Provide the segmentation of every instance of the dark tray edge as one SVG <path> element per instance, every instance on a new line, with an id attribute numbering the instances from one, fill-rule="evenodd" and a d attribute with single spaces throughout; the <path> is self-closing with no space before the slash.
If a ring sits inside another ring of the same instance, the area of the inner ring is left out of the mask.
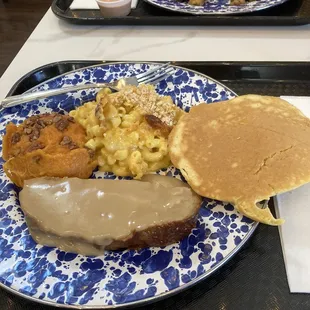
<path id="1" fill-rule="evenodd" d="M 310 24 L 310 17 L 288 16 L 264 16 L 224 15 L 220 16 L 216 15 L 211 15 L 197 16 L 193 15 L 183 16 L 184 15 L 176 16 L 149 16 L 141 17 L 129 16 L 121 18 L 83 18 L 76 18 L 68 16 L 57 6 L 57 0 L 53 0 L 51 7 L 53 13 L 60 19 L 74 24 L 95 25 L 144 25 L 161 26 L 165 25 L 192 26 L 289 26 L 297 26 Z M 157 22 L 160 17 L 160 23 Z"/>
<path id="2" fill-rule="evenodd" d="M 102 64 L 106 63 L 103 61 L 99 61 L 83 60 L 85 61 L 77 60 L 67 60 L 69 61 L 63 60 L 65 61 L 59 61 L 46 64 L 36 68 L 32 70 L 25 74 L 15 82 L 7 94 L 6 97 L 11 96 L 13 96 L 16 92 L 17 87 L 26 79 L 31 76 L 40 72 L 42 72 L 48 67 L 57 66 L 55 65 L 64 64 L 73 64 L 77 65 L 77 69 L 80 68 L 85 67 L 84 63 L 86 66 L 90 66 L 98 64 L 98 65 L 102 63 Z M 69 72 L 70 71 L 66 71 L 65 73 Z"/>
<path id="3" fill-rule="evenodd" d="M 36 74 L 39 74 L 49 67 L 53 67 L 67 64 L 72 66 L 76 69 L 109 63 L 117 62 L 119 61 L 109 60 L 105 61 L 99 60 L 64 60 L 46 64 L 36 68 L 25 74 L 19 79 L 14 83 L 7 95 L 8 96 L 14 95 L 19 85 L 26 79 Z M 280 67 L 295 66 L 302 67 L 306 64 L 310 64 L 310 62 L 306 61 L 300 62 L 294 62 L 288 61 L 286 62 L 262 61 L 245 62 L 235 61 L 223 62 L 217 61 L 172 61 L 171 63 L 176 65 L 185 66 L 191 64 L 199 65 L 200 64 L 206 64 L 214 66 L 251 66 L 276 66 Z M 71 72 L 73 70 L 64 71 L 62 72 L 57 72 L 60 74 Z M 251 78 L 252 82 L 256 80 Z M 225 82 L 225 79 L 220 80 Z M 160 60 L 155 62 L 161 62 Z"/>

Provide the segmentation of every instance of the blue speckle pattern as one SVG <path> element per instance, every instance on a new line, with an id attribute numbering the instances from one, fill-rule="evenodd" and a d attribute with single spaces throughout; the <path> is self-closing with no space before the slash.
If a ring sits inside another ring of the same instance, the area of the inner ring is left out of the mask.
<path id="1" fill-rule="evenodd" d="M 203 6 L 198 6 L 190 5 L 187 0 L 144 0 L 151 4 L 168 10 L 197 15 L 213 15 L 218 14 L 222 15 L 235 14 L 243 14 L 267 9 L 284 3 L 289 0 L 259 0 L 248 2 L 243 5 L 230 5 L 231 0 L 207 0 Z"/>
<path id="2" fill-rule="evenodd" d="M 0 282 L 11 289 L 40 300 L 60 304 L 94 306 L 114 306 L 141 301 L 184 287 L 188 283 L 202 277 L 226 258 L 254 231 L 255 223 L 238 214 L 230 204 L 207 199 L 203 200 L 196 227 L 188 237 L 176 244 L 161 248 L 148 248 L 139 250 L 109 251 L 99 257 L 90 257 L 64 252 L 54 248 L 37 245 L 30 236 L 18 199 L 19 189 L 11 183 L 4 173 L 1 158 L 0 170 Z M 176 104 L 185 110 L 200 102 L 210 103 L 235 97 L 232 92 L 210 78 L 175 66 L 175 74 L 155 87 L 159 94 L 172 96 Z M 25 118 L 37 113 L 56 111 L 62 113 L 67 113 L 84 102 L 94 98 L 96 90 L 87 90 L 71 94 L 65 94 L 15 107 L 4 110 L 0 118 L 0 134 L 4 134 L 6 124 L 10 121 L 18 123 Z M 49 81 L 30 91 L 64 87 L 69 85 L 93 82 L 105 82 L 140 73 L 154 67 L 152 64 L 134 64 L 130 63 L 99 66 L 79 70 Z M 182 179 L 178 170 L 170 168 L 159 172 Z M 110 173 L 95 172 L 92 177 L 115 179 L 116 177 Z M 2 154 L 2 142 L 0 142 L 0 150 Z"/>

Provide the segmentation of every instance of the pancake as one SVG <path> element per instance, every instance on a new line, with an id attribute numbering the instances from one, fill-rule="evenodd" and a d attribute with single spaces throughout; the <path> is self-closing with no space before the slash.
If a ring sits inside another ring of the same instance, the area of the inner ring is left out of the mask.
<path id="1" fill-rule="evenodd" d="M 280 98 L 254 95 L 245 95 L 228 101 L 209 104 L 201 104 L 192 108 L 189 113 L 182 117 L 169 136 L 169 151 L 172 163 L 179 168 L 193 190 L 202 196 L 232 203 L 239 212 L 256 221 L 272 225 L 281 225 L 285 220 L 274 218 L 269 208 L 261 209 L 255 204 L 277 194 L 294 189 L 310 181 L 310 120 L 296 108 Z"/>

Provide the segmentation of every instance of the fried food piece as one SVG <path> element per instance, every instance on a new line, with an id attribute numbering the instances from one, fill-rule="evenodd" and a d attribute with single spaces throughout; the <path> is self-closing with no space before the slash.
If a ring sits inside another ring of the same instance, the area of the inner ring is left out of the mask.
<path id="1" fill-rule="evenodd" d="M 165 123 L 160 120 L 160 119 L 153 115 L 145 115 L 144 117 L 148 125 L 155 130 L 158 130 L 159 133 L 167 139 L 172 129 L 172 126 L 169 126 Z"/>
<path id="2" fill-rule="evenodd" d="M 6 174 L 16 185 L 22 187 L 24 180 L 33 178 L 46 176 L 51 177 L 71 177 L 88 178 L 96 166 L 92 152 L 83 147 L 86 141 L 86 133 L 82 126 L 74 121 L 72 117 L 54 113 L 50 114 L 35 115 L 24 121 L 21 125 L 17 126 L 10 122 L 6 127 L 6 133 L 3 139 L 3 158 L 6 162 L 3 167 Z"/>
<path id="3" fill-rule="evenodd" d="M 192 5 L 199 6 L 203 6 L 205 2 L 205 0 L 189 0 L 189 4 Z"/>
<path id="4" fill-rule="evenodd" d="M 242 5 L 246 4 L 246 0 L 231 0 L 230 3 L 230 5 Z"/>
<path id="5" fill-rule="evenodd" d="M 256 221 L 272 225 L 279 225 L 283 223 L 283 219 L 275 219 L 268 208 L 262 210 L 256 206 L 257 202 L 268 199 L 272 196 L 298 187 L 310 181 L 310 119 L 305 116 L 296 108 L 280 98 L 254 95 L 245 95 L 228 101 L 209 104 L 201 104 L 192 108 L 188 114 L 183 116 L 170 135 L 168 143 L 169 152 L 172 162 L 182 173 L 194 191 L 203 196 L 224 201 L 231 202 L 239 212 Z"/>

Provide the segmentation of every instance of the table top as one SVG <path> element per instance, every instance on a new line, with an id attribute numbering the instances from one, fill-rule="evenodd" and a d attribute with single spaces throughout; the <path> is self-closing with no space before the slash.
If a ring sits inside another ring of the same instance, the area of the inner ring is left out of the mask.
<path id="1" fill-rule="evenodd" d="M 310 60 L 310 25 L 289 27 L 204 27 L 190 26 L 186 27 L 168 26 L 163 27 L 147 26 L 86 26 L 69 24 L 56 18 L 50 8 L 45 15 L 0 80 L 0 97 L 4 97 L 10 89 L 14 82 L 26 73 L 35 68 L 48 63 L 63 60 L 82 60 L 89 59 L 115 60 L 200 61 L 305 61 Z"/>
<path id="2" fill-rule="evenodd" d="M 58 20 L 49 9 L 46 14 L 0 80 L 0 98 L 4 97 L 16 81 L 27 72 L 44 64 L 64 60 L 80 59 L 125 60 L 142 60 L 163 61 L 167 60 L 192 61 L 310 61 L 310 25 L 295 27 L 162 27 L 120 27 L 85 26 L 71 25 Z M 301 294 L 290 295 L 285 272 L 277 228 L 260 225 L 254 235 L 243 250 L 213 276 L 197 286 L 179 295 L 147 307 L 147 309 L 252 309 L 289 309 L 310 309 L 310 299 Z M 0 309 L 26 310 L 31 309 L 45 310 L 52 308 L 31 303 L 0 289 Z"/>

